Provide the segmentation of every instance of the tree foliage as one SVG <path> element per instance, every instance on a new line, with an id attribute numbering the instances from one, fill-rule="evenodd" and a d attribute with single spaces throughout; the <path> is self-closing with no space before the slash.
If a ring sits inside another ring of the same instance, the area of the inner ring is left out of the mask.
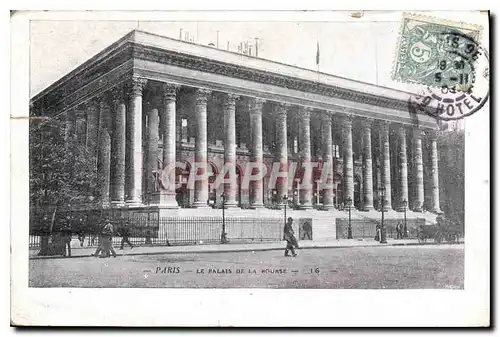
<path id="1" fill-rule="evenodd" d="M 74 135 L 68 139 L 68 146 L 65 145 L 65 122 L 58 118 L 52 118 L 48 120 L 35 120 L 31 122 L 29 135 L 30 139 L 30 198 L 31 206 L 44 208 L 51 207 L 60 207 L 77 204 L 90 203 L 93 198 L 97 182 L 96 165 L 85 145 Z"/>

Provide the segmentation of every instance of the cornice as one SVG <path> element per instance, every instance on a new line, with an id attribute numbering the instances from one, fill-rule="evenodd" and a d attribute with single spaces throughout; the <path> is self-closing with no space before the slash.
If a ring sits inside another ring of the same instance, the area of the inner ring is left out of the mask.
<path id="1" fill-rule="evenodd" d="M 214 60 L 198 56 L 189 55 L 173 51 L 150 46 L 146 46 L 138 44 L 134 44 L 133 49 L 133 57 L 144 60 L 167 64 L 184 68 L 196 70 L 231 77 L 293 89 L 351 101 L 356 100 L 367 104 L 407 111 L 408 107 L 408 102 L 352 90 L 348 89 L 284 75 Z"/>

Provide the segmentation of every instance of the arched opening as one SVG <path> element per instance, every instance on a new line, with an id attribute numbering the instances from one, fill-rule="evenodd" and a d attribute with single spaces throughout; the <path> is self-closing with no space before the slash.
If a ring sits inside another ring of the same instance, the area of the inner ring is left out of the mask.
<path id="1" fill-rule="evenodd" d="M 243 173 L 243 171 L 239 165 L 237 165 L 236 168 L 236 172 L 237 178 L 236 183 L 237 181 L 236 192 L 236 201 L 239 207 L 241 207 L 242 199 L 241 188 L 241 184 Z"/>
<path id="2" fill-rule="evenodd" d="M 221 197 L 217 195 L 218 189 L 217 191 L 218 186 L 215 186 L 215 182 L 218 174 L 218 169 L 216 165 L 212 162 L 209 162 L 207 166 L 208 181 L 209 191 L 209 199 L 208 201 L 210 206 L 213 206 L 217 204 L 217 200 Z"/>
<path id="3" fill-rule="evenodd" d="M 342 209 L 343 199 L 343 189 L 342 176 L 339 174 L 335 174 L 334 177 L 333 181 L 334 187 L 333 194 L 334 192 L 334 203 L 336 208 L 338 209 Z"/>
<path id="4" fill-rule="evenodd" d="M 188 183 L 191 167 L 188 161 L 183 161 L 185 168 L 176 167 L 176 183 L 178 187 L 176 190 L 176 200 L 179 206 L 183 208 L 189 207 L 191 204 L 191 198 L 192 192 L 191 194 L 188 188 Z"/>
<path id="5" fill-rule="evenodd" d="M 362 204 L 361 195 L 361 180 L 359 176 L 355 174 L 354 179 L 354 199 L 353 204 L 356 209 L 361 209 Z"/>

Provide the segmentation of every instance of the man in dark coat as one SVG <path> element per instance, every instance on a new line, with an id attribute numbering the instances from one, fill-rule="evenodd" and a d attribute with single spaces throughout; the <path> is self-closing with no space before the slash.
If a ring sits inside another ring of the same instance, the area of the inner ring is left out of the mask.
<path id="1" fill-rule="evenodd" d="M 287 244 L 285 250 L 285 256 L 289 256 L 288 252 L 291 251 L 294 258 L 297 254 L 295 252 L 294 247 L 299 248 L 297 241 L 294 235 L 294 232 L 292 227 L 293 219 L 289 217 L 287 222 L 284 227 L 284 234 L 283 239 L 287 241 Z"/>
<path id="2" fill-rule="evenodd" d="M 127 243 L 130 247 L 132 249 L 134 247 L 132 243 L 131 243 L 129 239 L 130 233 L 130 227 L 127 220 L 123 221 L 119 229 L 119 233 L 122 238 L 121 243 L 120 250 L 123 250 L 124 248 L 124 244 Z"/>
<path id="3" fill-rule="evenodd" d="M 103 251 L 101 257 L 101 258 L 108 257 L 109 257 L 111 253 L 115 258 L 117 255 L 113 248 L 112 243 L 112 239 L 114 232 L 114 228 L 109 219 L 106 219 L 105 224 L 105 225 L 102 231 Z"/>

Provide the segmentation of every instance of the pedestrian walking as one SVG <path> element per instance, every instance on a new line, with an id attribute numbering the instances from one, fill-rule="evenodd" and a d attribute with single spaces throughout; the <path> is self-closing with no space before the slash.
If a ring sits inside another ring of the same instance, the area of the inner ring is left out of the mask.
<path id="1" fill-rule="evenodd" d="M 129 224 L 127 220 L 126 220 L 121 223 L 121 225 L 118 231 L 122 239 L 121 242 L 120 250 L 123 250 L 124 248 L 124 244 L 127 243 L 130 247 L 131 249 L 134 248 L 133 244 L 131 243 L 129 239 L 130 233 L 130 228 Z"/>
<path id="2" fill-rule="evenodd" d="M 104 254 L 104 242 L 102 232 L 105 224 L 104 223 L 100 223 L 95 227 L 97 227 L 96 229 L 98 241 L 98 245 L 96 249 L 96 250 L 92 256 L 98 257 L 100 253 L 102 257 Z"/>
<path id="3" fill-rule="evenodd" d="M 376 241 L 380 241 L 381 233 L 381 226 L 379 222 L 376 226 L 376 232 L 375 239 Z"/>
<path id="4" fill-rule="evenodd" d="M 70 216 L 67 216 L 66 221 L 61 229 L 61 240 L 63 244 L 63 256 L 66 256 L 71 257 L 71 249 L 72 231 L 71 220 Z M 67 247 L 67 252 L 66 250 Z"/>
<path id="5" fill-rule="evenodd" d="M 117 255 L 112 245 L 112 238 L 114 233 L 114 229 L 112 224 L 110 220 L 106 219 L 105 223 L 106 223 L 102 231 L 103 251 L 101 257 L 101 258 L 105 258 L 110 256 L 110 253 L 114 257 L 118 256 Z"/>
<path id="6" fill-rule="evenodd" d="M 285 250 L 284 256 L 289 256 L 288 252 L 291 251 L 294 258 L 297 254 L 295 252 L 294 247 L 299 248 L 298 242 L 297 241 L 294 235 L 294 232 L 292 226 L 293 220 L 290 216 L 284 227 L 284 234 L 283 239 L 287 241 L 287 244 Z"/>
<path id="7" fill-rule="evenodd" d="M 397 239 L 403 239 L 403 226 L 401 222 L 399 222 L 396 227 L 397 235 Z"/>

